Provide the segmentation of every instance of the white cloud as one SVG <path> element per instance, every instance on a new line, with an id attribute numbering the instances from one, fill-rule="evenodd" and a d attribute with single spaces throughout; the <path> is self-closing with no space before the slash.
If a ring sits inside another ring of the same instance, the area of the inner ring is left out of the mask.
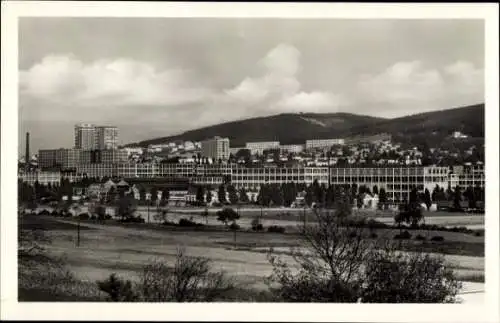
<path id="1" fill-rule="evenodd" d="M 425 69 L 420 61 L 412 61 L 410 62 L 399 62 L 391 66 L 380 74 L 376 75 L 363 75 L 360 80 L 359 85 L 361 92 L 368 96 L 368 100 L 387 102 L 409 101 L 414 100 L 426 100 L 440 94 L 443 83 L 440 73 L 434 69 Z"/>
<path id="2" fill-rule="evenodd" d="M 399 62 L 394 64 L 378 75 L 365 75 L 361 76 L 358 86 L 360 93 L 360 97 L 364 97 L 368 101 L 396 104 L 410 102 L 437 102 L 441 100 L 447 100 L 454 97 L 459 97 L 466 102 L 479 102 L 483 100 L 484 94 L 484 70 L 475 68 L 474 65 L 468 62 L 461 61 L 439 68 L 430 68 L 426 67 L 419 61 L 411 61 L 409 62 Z"/>
<path id="3" fill-rule="evenodd" d="M 339 95 L 334 95 L 330 93 L 324 92 L 317 91 L 313 92 L 300 92 L 290 97 L 285 98 L 277 103 L 277 107 L 285 110 L 299 112 L 305 111 L 312 112 L 319 112 L 324 111 L 333 112 L 337 110 L 340 105 L 347 105 L 348 103 L 346 99 Z"/>
<path id="4" fill-rule="evenodd" d="M 129 59 L 122 58 L 111 60 L 99 60 L 85 64 L 72 55 L 52 55 L 47 57 L 27 70 L 20 72 L 20 93 L 29 97 L 67 105 L 90 106 L 116 106 L 139 105 L 148 106 L 175 105 L 198 102 L 210 95 L 211 91 L 202 87 L 193 86 L 187 76 L 187 72 L 175 69 L 159 71 L 150 64 Z"/>

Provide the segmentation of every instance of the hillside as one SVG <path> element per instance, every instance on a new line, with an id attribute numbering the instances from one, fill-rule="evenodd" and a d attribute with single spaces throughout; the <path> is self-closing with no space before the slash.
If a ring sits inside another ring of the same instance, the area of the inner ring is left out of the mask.
<path id="1" fill-rule="evenodd" d="M 248 119 L 220 124 L 189 131 L 183 133 L 178 135 L 153 139 L 140 142 L 136 144 L 142 146 L 146 146 L 150 144 L 156 144 L 178 140 L 200 141 L 217 135 L 223 137 L 228 137 L 232 147 L 239 147 L 244 146 L 246 142 L 255 141 L 270 141 L 275 140 L 279 141 L 283 144 L 302 144 L 306 138 L 333 138 L 341 136 L 354 127 L 358 127 L 377 123 L 384 119 L 367 116 L 356 115 L 347 113 L 336 113 L 332 114 L 281 114 L 273 116 Z"/>
<path id="2" fill-rule="evenodd" d="M 365 135 L 372 135 L 385 132 L 391 134 L 394 140 L 405 144 L 421 146 L 426 144 L 430 146 L 447 142 L 449 141 L 449 136 L 455 131 L 460 131 L 468 135 L 473 138 L 484 139 L 484 104 L 475 105 L 444 110 L 424 113 L 391 119 L 382 120 L 374 124 L 360 126 L 351 128 L 346 134 L 346 136 Z"/>
<path id="3" fill-rule="evenodd" d="M 421 146 L 426 145 L 435 145 L 447 141 L 449 136 L 455 131 L 460 131 L 480 141 L 484 138 L 484 104 L 475 105 L 419 114 L 392 119 L 388 119 L 344 113 L 320 114 L 307 113 L 301 114 L 283 114 L 242 120 L 215 125 L 185 132 L 178 135 L 147 140 L 132 145 L 144 146 L 180 140 L 200 141 L 217 135 L 230 138 L 231 147 L 240 147 L 251 141 L 267 141 L 276 140 L 284 144 L 303 144 L 306 139 L 345 138 L 376 135 L 384 133 L 392 135 L 393 139 L 404 144 Z"/>

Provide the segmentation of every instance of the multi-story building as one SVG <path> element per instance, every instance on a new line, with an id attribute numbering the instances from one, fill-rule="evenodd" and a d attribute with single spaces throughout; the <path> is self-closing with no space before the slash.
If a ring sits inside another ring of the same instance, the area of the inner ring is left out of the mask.
<path id="1" fill-rule="evenodd" d="M 453 183 L 449 182 L 452 187 L 459 186 L 461 190 L 465 190 L 469 187 L 478 187 L 485 188 L 485 177 L 484 164 L 480 163 L 475 164 L 471 164 L 462 166 L 453 166 L 450 176 L 454 179 Z"/>
<path id="2" fill-rule="evenodd" d="M 99 163 L 110 164 L 119 163 L 123 163 L 127 162 L 128 158 L 128 152 L 124 150 L 118 149 L 111 149 L 107 150 L 92 150 L 82 151 L 81 156 L 81 161 L 80 159 L 81 164 Z"/>
<path id="3" fill-rule="evenodd" d="M 76 173 L 83 176 L 84 175 L 90 178 L 116 177 L 117 177 L 117 164 L 81 164 L 76 168 Z"/>
<path id="4" fill-rule="evenodd" d="M 293 153 L 299 153 L 303 152 L 305 148 L 304 145 L 280 145 L 280 151 L 284 152 Z"/>
<path id="5" fill-rule="evenodd" d="M 61 172 L 43 171 L 35 171 L 33 172 L 29 172 L 21 173 L 18 177 L 24 182 L 33 185 L 37 182 L 42 185 L 49 185 L 47 184 L 55 185 L 59 185 L 61 180 Z"/>
<path id="6" fill-rule="evenodd" d="M 97 126 L 95 129 L 95 138 L 96 142 L 95 144 L 95 148 L 101 150 L 113 150 L 117 149 L 118 145 L 118 139 L 119 135 L 118 128 L 114 126 Z"/>
<path id="7" fill-rule="evenodd" d="M 252 154 L 261 154 L 266 150 L 275 149 L 279 149 L 280 147 L 280 142 L 278 141 L 270 141 L 266 142 L 247 142 L 245 148 L 250 150 Z"/>
<path id="8" fill-rule="evenodd" d="M 96 149 L 96 126 L 92 124 L 86 123 L 83 123 L 75 125 L 74 130 L 74 148 L 78 149 L 87 150 L 92 150 Z"/>
<path id="9" fill-rule="evenodd" d="M 230 152 L 229 147 L 229 138 L 222 138 L 217 136 L 213 138 L 209 139 L 202 142 L 202 147 L 201 152 L 203 157 L 211 158 L 213 160 L 225 160 L 229 159 Z"/>
<path id="10" fill-rule="evenodd" d="M 63 170 L 75 169 L 80 163 L 81 155 L 81 149 L 69 149 L 61 148 L 57 149 L 39 150 L 38 159 L 39 167 L 43 169 L 56 168 Z"/>
<path id="11" fill-rule="evenodd" d="M 430 192 L 437 185 L 445 188 L 448 184 L 448 167 L 392 167 L 390 168 L 330 168 L 331 185 L 355 184 L 367 186 L 371 191 L 375 185 L 379 189 L 384 188 L 390 200 L 397 203 L 408 200 L 410 190 L 415 186 L 419 192 L 423 192 L 427 188 Z"/>
<path id="12" fill-rule="evenodd" d="M 306 140 L 305 147 L 308 150 L 320 148 L 321 149 L 330 148 L 331 146 L 338 145 L 344 145 L 346 140 L 342 139 L 312 139 L 310 140 Z"/>

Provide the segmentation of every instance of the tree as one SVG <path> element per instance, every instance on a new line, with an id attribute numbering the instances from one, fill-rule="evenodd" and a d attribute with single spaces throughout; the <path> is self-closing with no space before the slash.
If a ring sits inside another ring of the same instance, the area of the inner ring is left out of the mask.
<path id="1" fill-rule="evenodd" d="M 212 194 L 210 187 L 208 190 L 207 188 L 206 196 L 205 198 L 207 203 L 211 203 L 213 197 Z"/>
<path id="2" fill-rule="evenodd" d="M 310 207 L 314 201 L 314 194 L 312 186 L 308 186 L 306 190 L 306 193 L 304 198 L 305 200 L 306 205 Z"/>
<path id="3" fill-rule="evenodd" d="M 409 254 L 399 252 L 392 246 L 373 253 L 365 271 L 364 283 L 365 287 L 362 293 L 361 300 L 365 303 L 452 303 L 456 301 L 456 296 L 461 288 L 461 284 L 457 279 L 451 267 L 442 256 L 432 256 L 426 253 L 418 252 Z"/>
<path id="4" fill-rule="evenodd" d="M 226 228 L 228 226 L 229 222 L 233 222 L 240 218 L 239 214 L 231 208 L 224 208 L 216 213 L 218 217 L 217 220 L 225 224 Z"/>
<path id="5" fill-rule="evenodd" d="M 118 202 L 117 212 L 116 212 L 124 221 L 124 219 L 133 217 L 136 210 L 135 211 L 135 206 L 133 202 L 133 198 L 129 195 L 125 195 L 119 199 Z"/>
<path id="6" fill-rule="evenodd" d="M 458 185 L 455 187 L 455 191 L 454 189 L 452 197 L 453 199 L 453 206 L 455 210 L 461 210 L 461 203 L 460 203 L 462 200 L 462 194 L 459 186 Z"/>
<path id="7" fill-rule="evenodd" d="M 434 302 L 453 302 L 461 286 L 456 278 L 450 265 L 440 258 L 418 251 L 409 254 L 399 252 L 393 243 L 385 241 L 389 246 L 381 249 L 383 241 L 372 241 L 364 238 L 363 226 L 351 226 L 348 217 L 315 210 L 316 222 L 301 229 L 301 248 L 292 251 L 292 256 L 298 268 L 295 272 L 290 269 L 290 265 L 281 260 L 271 251 L 268 258 L 273 267 L 273 273 L 267 280 L 274 295 L 280 300 L 287 302 L 396 302 L 423 303 Z M 334 211 L 351 208 L 348 193 L 340 201 L 344 205 Z"/>
<path id="8" fill-rule="evenodd" d="M 140 201 L 142 202 L 146 202 L 146 191 L 144 187 L 142 187 L 139 189 Z"/>
<path id="9" fill-rule="evenodd" d="M 280 189 L 278 185 L 271 185 L 270 190 L 270 195 L 272 203 L 277 206 L 282 206 L 283 204 L 283 197 Z"/>
<path id="10" fill-rule="evenodd" d="M 387 203 L 387 197 L 386 193 L 385 188 L 381 187 L 379 193 L 379 199 L 378 206 L 379 204 L 379 209 L 385 209 L 385 207 Z"/>
<path id="11" fill-rule="evenodd" d="M 228 191 L 229 199 L 230 203 L 234 205 L 238 203 L 239 201 L 239 199 L 235 187 L 231 185 L 228 186 Z"/>
<path id="12" fill-rule="evenodd" d="M 249 199 L 246 191 L 244 187 L 241 187 L 239 194 L 239 200 L 243 203 L 249 203 Z"/>
<path id="13" fill-rule="evenodd" d="M 158 188 L 155 186 L 154 185 L 151 189 L 151 202 L 153 205 L 156 204 L 156 203 L 158 199 Z"/>
<path id="14" fill-rule="evenodd" d="M 464 193 L 464 197 L 467 199 L 468 203 L 468 207 L 471 209 L 475 209 L 476 207 L 476 202 L 477 194 L 475 194 L 473 189 L 472 186 L 468 186 L 465 192 Z"/>
<path id="15" fill-rule="evenodd" d="M 224 185 L 220 185 L 218 191 L 218 199 L 219 203 L 223 204 L 227 203 L 226 196 L 225 188 Z"/>
<path id="16" fill-rule="evenodd" d="M 198 186 L 197 188 L 196 195 L 196 201 L 201 204 L 205 202 L 204 199 L 204 188 L 202 186 Z"/>
<path id="17" fill-rule="evenodd" d="M 114 302 L 130 302 L 139 300 L 139 296 L 134 289 L 131 280 L 125 280 L 120 279 L 114 272 L 105 280 L 96 282 L 100 290 L 108 295 L 108 300 Z"/>
<path id="18" fill-rule="evenodd" d="M 191 302 L 198 301 L 209 302 L 216 301 L 221 298 L 225 293 L 230 292 L 234 289 L 234 284 L 223 272 L 213 270 L 211 261 L 207 258 L 187 256 L 183 249 L 178 249 L 176 259 L 172 269 L 167 263 L 160 260 L 155 260 L 144 267 L 137 287 L 140 291 L 142 300 L 148 302 Z"/>
<path id="19" fill-rule="evenodd" d="M 269 185 L 266 184 L 262 184 L 260 188 L 259 193 L 257 197 L 257 202 L 262 206 L 268 207 L 271 201 L 271 190 Z"/>
<path id="20" fill-rule="evenodd" d="M 424 192 L 423 200 L 426 205 L 428 211 L 429 210 L 432 204 L 431 196 L 429 190 L 426 188 Z"/>
<path id="21" fill-rule="evenodd" d="M 372 189 L 374 195 L 378 195 L 379 193 L 379 191 L 377 185 L 374 185 Z"/>

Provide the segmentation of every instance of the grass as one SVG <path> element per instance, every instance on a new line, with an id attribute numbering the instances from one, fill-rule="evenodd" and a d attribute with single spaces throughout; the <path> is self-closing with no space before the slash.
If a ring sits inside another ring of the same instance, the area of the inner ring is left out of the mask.
<path id="1" fill-rule="evenodd" d="M 75 220 L 40 216 L 25 216 L 20 224 L 24 228 L 35 228 L 48 230 L 53 243 L 45 247 L 53 259 L 64 255 L 64 266 L 37 264 L 29 266 L 29 262 L 23 262 L 19 267 L 20 272 L 19 295 L 20 301 L 53 300 L 51 301 L 101 300 L 102 296 L 96 288 L 95 281 L 105 279 L 110 273 L 115 272 L 127 279 L 133 279 L 147 261 L 153 258 L 159 258 L 170 262 L 175 257 L 176 247 L 183 245 L 192 256 L 202 256 L 210 258 L 214 263 L 215 267 L 227 271 L 229 275 L 235 275 L 239 281 L 247 276 L 253 276 L 252 281 L 262 282 L 263 277 L 269 274 L 270 265 L 266 259 L 267 248 L 292 247 L 298 245 L 299 238 L 297 234 L 242 231 L 237 233 L 236 247 L 233 238 L 233 232 L 226 230 L 224 226 L 203 228 L 203 231 L 194 231 L 195 228 L 167 227 L 154 224 L 121 223 L 110 220 L 103 224 L 92 221 L 82 221 L 82 245 L 77 249 L 74 244 Z M 422 250 L 447 254 L 474 256 L 484 256 L 484 238 L 462 233 L 448 232 L 433 232 L 421 231 L 428 237 L 427 241 L 406 240 L 402 242 L 402 250 Z M 230 295 L 223 296 L 225 301 L 268 301 L 270 295 L 258 290 L 254 290 L 250 287 L 241 287 Z M 400 231 L 393 229 L 376 229 L 378 236 L 392 239 L 393 235 Z M 442 235 L 446 239 L 442 242 L 429 242 L 429 238 L 434 235 Z M 367 239 L 371 232 L 366 229 Z M 414 238 L 418 232 L 412 233 Z M 480 279 L 472 277 L 468 279 Z"/>

